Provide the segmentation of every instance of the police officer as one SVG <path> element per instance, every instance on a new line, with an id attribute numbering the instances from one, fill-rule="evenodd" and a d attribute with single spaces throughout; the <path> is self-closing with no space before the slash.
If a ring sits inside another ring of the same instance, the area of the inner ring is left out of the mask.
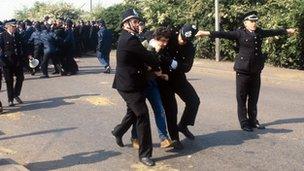
<path id="1" fill-rule="evenodd" d="M 16 24 L 16 20 L 13 19 L 8 21 L 5 24 L 5 30 L 0 36 L 0 48 L 1 56 L 0 56 L 2 67 L 3 65 L 3 71 L 6 82 L 7 88 L 8 100 L 9 106 L 14 106 L 14 98 L 19 104 L 24 102 L 19 98 L 21 91 L 24 78 L 22 60 L 23 62 L 22 55 L 23 57 L 22 46 L 23 42 L 21 37 L 17 32 Z M 14 86 L 14 83 L 14 76 L 16 76 L 16 82 Z"/>
<path id="2" fill-rule="evenodd" d="M 64 41 L 63 40 L 64 59 L 65 59 L 62 63 L 65 73 L 66 71 L 69 75 L 73 75 L 77 74 L 78 70 L 78 66 L 75 60 L 74 61 L 75 51 L 75 47 L 76 47 L 74 34 L 72 29 L 73 23 L 74 22 L 70 19 L 67 19 L 66 23 L 66 27 Z"/>
<path id="3" fill-rule="evenodd" d="M 163 72 L 169 75 L 169 81 L 159 80 L 158 82 L 166 115 L 169 133 L 171 138 L 175 142 L 174 148 L 182 150 L 183 146 L 180 142 L 178 131 L 182 133 L 188 138 L 192 140 L 194 139 L 194 135 L 189 131 L 188 126 L 191 125 L 193 126 L 195 121 L 196 116 L 200 102 L 199 98 L 196 92 L 192 86 L 187 79 L 185 74 L 191 70 L 193 64 L 195 53 L 195 48 L 192 42 L 191 42 L 197 32 L 197 29 L 195 25 L 186 24 L 178 31 L 172 31 L 172 35 L 168 45 L 169 59 L 163 59 L 162 68 Z M 175 94 L 179 96 L 185 104 L 185 108 L 182 115 L 181 120 L 177 126 L 177 104 Z"/>
<path id="4" fill-rule="evenodd" d="M 66 70 L 65 72 L 62 65 L 66 62 L 66 59 L 65 54 L 64 54 L 66 49 L 64 49 L 64 41 L 66 34 L 64 26 L 63 27 L 64 20 L 63 18 L 59 18 L 56 22 L 56 26 L 54 26 L 53 30 L 57 38 L 56 47 L 56 54 L 52 59 L 52 61 L 55 67 L 54 66 L 55 71 L 51 74 L 56 74 L 67 75 Z"/>
<path id="5" fill-rule="evenodd" d="M 233 31 L 226 32 L 222 31 L 217 32 L 199 31 L 197 36 L 205 36 L 209 35 L 214 38 L 223 38 L 233 40 L 237 42 L 238 48 L 238 53 L 235 61 L 234 68 L 236 72 L 236 93 L 238 108 L 238 116 L 241 127 L 244 131 L 253 131 L 253 128 L 262 129 L 266 128 L 264 126 L 260 125 L 257 119 L 257 104 L 259 96 L 260 86 L 261 82 L 260 75 L 264 65 L 266 59 L 266 55 L 262 53 L 262 44 L 263 38 L 280 35 L 291 34 L 295 32 L 295 29 L 288 29 L 266 30 L 257 27 L 258 17 L 258 13 L 254 10 L 243 15 L 243 19 L 244 27 L 240 29 Z M 246 104 L 249 104 L 247 109 Z"/>
<path id="6" fill-rule="evenodd" d="M 122 137 L 132 124 L 136 122 L 138 139 L 139 139 L 139 158 L 142 163 L 148 166 L 152 166 L 156 163 L 150 158 L 152 155 L 152 142 L 148 109 L 145 100 L 146 98 L 144 92 L 147 83 L 146 80 L 146 64 L 153 68 L 158 66 L 160 64 L 160 60 L 154 55 L 143 47 L 139 39 L 136 35 L 138 33 L 138 29 L 140 18 L 137 12 L 133 9 L 127 9 L 122 16 L 122 32 L 118 40 L 116 73 L 113 84 L 113 88 L 117 89 L 119 93 L 126 103 L 127 107 L 127 113 L 119 125 L 116 126 L 112 132 L 116 139 L 116 143 L 120 146 L 123 147 Z"/>

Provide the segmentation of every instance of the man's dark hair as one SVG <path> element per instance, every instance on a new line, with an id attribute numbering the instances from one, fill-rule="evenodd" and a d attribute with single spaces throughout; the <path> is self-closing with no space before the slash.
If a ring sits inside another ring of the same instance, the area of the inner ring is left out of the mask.
<path id="1" fill-rule="evenodd" d="M 171 35 L 171 32 L 168 28 L 164 27 L 160 27 L 156 29 L 153 34 L 153 38 L 157 40 L 161 39 L 162 38 L 170 39 Z"/>

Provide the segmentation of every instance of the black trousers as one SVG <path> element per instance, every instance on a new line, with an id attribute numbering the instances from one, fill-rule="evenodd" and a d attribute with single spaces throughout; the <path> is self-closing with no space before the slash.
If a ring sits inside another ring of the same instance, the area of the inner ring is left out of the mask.
<path id="1" fill-rule="evenodd" d="M 43 75 L 48 76 L 48 68 L 49 60 L 51 59 L 53 63 L 55 71 L 56 72 L 61 72 L 61 64 L 60 66 L 59 56 L 55 53 L 45 53 L 43 57 L 43 59 L 41 63 L 41 68 Z"/>
<path id="2" fill-rule="evenodd" d="M 247 124 L 255 124 L 257 121 L 257 104 L 259 96 L 260 86 L 261 82 L 260 77 L 260 73 L 256 74 L 250 74 L 236 73 L 236 94 L 238 109 L 238 116 L 241 127 L 242 127 Z"/>
<path id="3" fill-rule="evenodd" d="M 118 91 L 122 98 L 123 98 L 127 105 L 127 112 L 120 124 L 115 127 L 113 133 L 117 136 L 123 136 L 131 126 L 134 123 L 136 123 L 137 132 L 139 143 L 139 156 L 140 158 L 145 157 L 151 157 L 152 155 L 152 142 L 150 125 L 148 109 L 145 101 L 146 99 L 144 92 L 128 92 Z"/>
<path id="4" fill-rule="evenodd" d="M 8 102 L 9 101 L 13 101 L 14 97 L 20 96 L 21 91 L 22 87 L 22 86 L 24 79 L 23 67 L 21 66 L 12 66 L 8 67 L 3 67 L 3 71 L 6 83 L 7 89 Z M 14 86 L 14 84 L 14 76 L 16 76 L 16 81 Z"/>
<path id="5" fill-rule="evenodd" d="M 168 131 L 172 140 L 179 140 L 178 126 L 183 127 L 190 125 L 194 125 L 200 102 L 200 100 L 195 90 L 192 86 L 188 81 L 185 76 L 178 77 L 171 79 L 171 81 L 158 80 L 158 83 L 160 91 L 163 104 L 165 110 L 168 128 Z M 177 104 L 175 94 L 177 94 L 185 104 L 185 107 L 180 121 L 177 126 L 177 115 L 178 111 L 177 108 Z"/>
<path id="6" fill-rule="evenodd" d="M 43 46 L 39 45 L 35 45 L 34 48 L 33 57 L 36 59 L 38 59 L 40 63 L 39 64 L 35 69 L 37 69 L 41 66 L 41 62 L 43 59 L 44 52 L 43 51 Z"/>

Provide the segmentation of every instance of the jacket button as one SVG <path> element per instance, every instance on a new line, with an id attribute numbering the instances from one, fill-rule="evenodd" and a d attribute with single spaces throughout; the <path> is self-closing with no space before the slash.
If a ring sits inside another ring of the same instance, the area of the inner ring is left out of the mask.
<path id="1" fill-rule="evenodd" d="M 256 57 L 258 54 L 259 53 L 255 53 Z"/>
<path id="2" fill-rule="evenodd" d="M 243 57 L 240 58 L 243 59 Z"/>
<path id="3" fill-rule="evenodd" d="M 257 39 L 257 37 L 255 37 L 253 38 Z"/>
<path id="4" fill-rule="evenodd" d="M 258 44 L 258 42 L 255 42 L 255 44 Z"/>

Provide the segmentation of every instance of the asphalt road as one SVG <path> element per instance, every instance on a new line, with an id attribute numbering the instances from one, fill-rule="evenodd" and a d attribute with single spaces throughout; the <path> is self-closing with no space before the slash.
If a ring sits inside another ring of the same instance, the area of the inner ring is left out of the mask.
<path id="1" fill-rule="evenodd" d="M 256 130 L 251 133 L 241 131 L 237 120 L 235 90 L 235 74 L 232 69 L 232 63 L 228 62 L 217 63 L 209 60 L 197 60 L 187 77 L 200 95 L 201 103 L 195 126 L 190 128 L 196 136 L 195 141 L 186 140 L 181 134 L 182 141 L 185 145 L 185 149 L 179 152 L 167 151 L 158 147 L 159 143 L 157 132 L 155 126 L 154 117 L 151 118 L 154 147 L 153 157 L 157 162 L 156 167 L 148 168 L 137 162 L 137 151 L 130 147 L 129 132 L 124 136 L 124 141 L 127 147 L 121 148 L 116 145 L 110 133 L 114 126 L 120 122 L 126 110 L 125 104 L 116 91 L 111 88 L 114 74 L 103 74 L 96 57 L 79 58 L 80 75 L 62 77 L 54 76 L 48 79 L 40 79 L 36 76 L 26 75 L 21 97 L 25 103 L 12 108 L 7 107 L 5 84 L 0 96 L 5 106 L 5 113 L 0 115 L 0 154 L 13 160 L 31 170 L 100 170 L 105 171 L 136 170 L 170 171 L 181 170 L 276 170 L 304 170 L 304 85 L 304 71 L 298 71 L 266 67 L 262 79 L 262 84 L 258 108 L 259 112 L 258 117 L 261 123 L 267 126 L 267 130 Z M 185 106 L 179 99 L 179 114 Z M 112 62 L 115 69 L 114 53 L 112 53 Z"/>

